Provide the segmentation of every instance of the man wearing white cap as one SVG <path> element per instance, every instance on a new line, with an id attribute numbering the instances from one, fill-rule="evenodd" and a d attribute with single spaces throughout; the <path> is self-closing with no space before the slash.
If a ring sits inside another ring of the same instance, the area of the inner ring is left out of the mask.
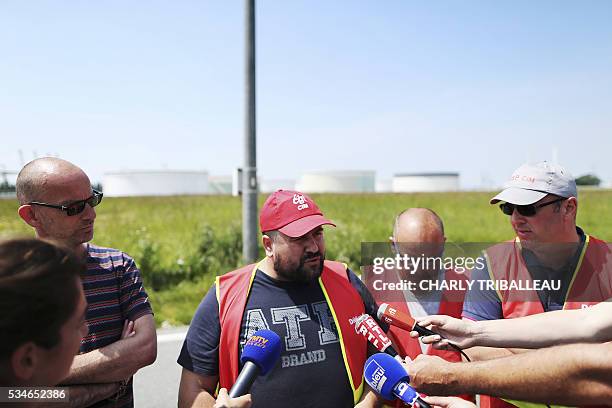
<path id="1" fill-rule="evenodd" d="M 345 264 L 325 260 L 325 247 L 323 225 L 334 225 L 308 196 L 299 192 L 279 190 L 268 197 L 260 212 L 260 225 L 266 257 L 260 262 L 217 277 L 216 283 L 204 298 L 193 318 L 178 360 L 183 369 L 179 393 L 179 407 L 211 407 L 216 387 L 230 389 L 238 377 L 240 349 L 256 330 L 266 329 L 274 331 L 281 339 L 281 359 L 270 372 L 256 380 L 251 389 L 253 407 L 305 407 L 322 408 L 352 407 L 360 401 L 364 404 L 377 403 L 373 393 L 364 393 L 363 368 L 367 355 L 367 342 L 364 337 L 356 333 L 352 322 L 364 312 L 376 317 L 376 306 L 365 286 Z"/>
<path id="2" fill-rule="evenodd" d="M 591 306 L 612 297 L 608 244 L 589 235 L 575 225 L 578 206 L 576 185 L 573 177 L 559 165 L 544 162 L 523 164 L 513 173 L 504 190 L 490 200 L 491 205 L 501 202 L 500 209 L 508 216 L 517 237 L 512 241 L 498 244 L 484 251 L 484 267 L 473 269 L 471 278 L 474 284 L 467 293 L 462 314 L 463 318 L 477 321 L 518 317 L 562 309 L 578 309 Z M 481 360 L 511 355 L 513 350 L 476 347 L 466 352 L 474 360 Z M 481 408 L 521 406 L 519 402 L 508 402 L 482 396 Z"/>

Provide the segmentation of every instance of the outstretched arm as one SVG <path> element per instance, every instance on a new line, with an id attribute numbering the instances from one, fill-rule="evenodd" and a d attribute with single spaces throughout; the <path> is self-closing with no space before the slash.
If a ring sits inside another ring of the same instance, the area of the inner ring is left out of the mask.
<path id="1" fill-rule="evenodd" d="M 410 376 L 412 385 L 421 392 L 433 395 L 450 395 L 464 393 L 489 395 L 517 400 L 568 405 L 583 405 L 607 403 L 612 399 L 612 342 L 602 344 L 576 344 L 554 347 L 493 360 L 471 363 L 449 363 L 437 357 L 420 355 L 415 361 L 405 363 Z"/>
<path id="2" fill-rule="evenodd" d="M 445 348 L 450 341 L 462 348 L 478 346 L 501 347 L 539 348 L 555 345 L 579 342 L 592 342 L 596 343 L 612 340 L 612 302 L 603 302 L 590 308 L 577 310 L 562 310 L 512 319 L 489 320 L 481 321 L 460 320 L 448 316 L 436 315 L 423 318 L 419 320 L 419 324 L 428 327 L 444 336 L 447 340 L 441 340 L 439 336 L 426 336 L 421 339 L 425 343 L 434 343 L 435 348 Z M 416 337 L 419 333 L 411 332 L 411 337 Z"/>

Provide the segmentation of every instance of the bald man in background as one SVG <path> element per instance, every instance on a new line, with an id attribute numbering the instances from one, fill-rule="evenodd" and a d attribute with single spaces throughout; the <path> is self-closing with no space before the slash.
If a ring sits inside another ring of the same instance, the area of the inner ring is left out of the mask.
<path id="1" fill-rule="evenodd" d="M 417 319 L 432 314 L 442 314 L 460 318 L 463 305 L 463 292 L 454 290 L 427 290 L 419 287 L 419 282 L 426 281 L 439 284 L 444 281 L 467 281 L 466 277 L 461 273 L 452 269 L 444 269 L 441 265 L 446 239 L 442 220 L 433 210 L 425 208 L 408 208 L 396 216 L 393 231 L 390 241 L 396 255 L 433 260 L 427 265 L 422 265 L 411 270 L 401 269 L 396 270 L 397 276 L 387 275 L 389 280 L 408 281 L 416 283 L 415 291 L 405 290 L 401 293 L 384 291 L 372 291 L 378 304 L 385 303 Z M 429 345 L 422 344 L 418 339 L 411 338 L 408 332 L 390 325 L 389 335 L 397 347 L 400 354 L 414 359 L 421 354 L 435 355 L 452 362 L 461 362 L 461 355 L 455 350 L 438 350 Z M 468 400 L 472 398 L 466 395 L 461 395 Z"/>
<path id="2" fill-rule="evenodd" d="M 56 241 L 71 250 L 86 263 L 87 269 L 81 278 L 87 302 L 86 320 L 89 333 L 81 339 L 80 354 L 75 357 L 68 375 L 61 384 L 70 386 L 70 407 L 86 407 L 91 406 L 121 408 L 133 407 L 132 376 L 141 368 L 154 362 L 157 350 L 155 326 L 148 296 L 144 289 L 140 273 L 133 259 L 123 252 L 116 249 L 100 247 L 90 243 L 93 237 L 96 214 L 94 207 L 101 202 L 103 194 L 92 189 L 90 180 L 83 170 L 69 162 L 58 158 L 47 157 L 37 159 L 25 165 L 17 177 L 16 186 L 17 197 L 20 203 L 18 215 L 35 230 L 37 237 Z"/>

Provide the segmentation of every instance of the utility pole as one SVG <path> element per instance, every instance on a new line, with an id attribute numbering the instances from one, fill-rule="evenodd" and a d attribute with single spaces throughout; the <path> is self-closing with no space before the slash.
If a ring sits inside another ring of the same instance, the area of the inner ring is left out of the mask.
<path id="1" fill-rule="evenodd" d="M 256 261 L 258 256 L 257 233 L 257 198 L 258 190 L 256 162 L 256 126 L 255 59 L 255 0 L 245 0 L 245 35 L 245 106 L 245 151 L 242 180 L 243 256 L 245 262 L 250 263 Z"/>

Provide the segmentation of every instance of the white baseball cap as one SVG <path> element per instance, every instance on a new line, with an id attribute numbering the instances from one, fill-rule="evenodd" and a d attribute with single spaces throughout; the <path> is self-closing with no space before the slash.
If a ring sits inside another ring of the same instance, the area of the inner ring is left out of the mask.
<path id="1" fill-rule="evenodd" d="M 543 161 L 541 162 L 524 164 L 514 171 L 509 181 L 504 184 L 504 190 L 490 200 L 490 204 L 494 204 L 502 201 L 517 205 L 528 205 L 537 202 L 548 194 L 553 194 L 558 196 L 567 198 L 572 197 L 577 197 L 577 189 L 574 177 L 561 166 Z"/>

